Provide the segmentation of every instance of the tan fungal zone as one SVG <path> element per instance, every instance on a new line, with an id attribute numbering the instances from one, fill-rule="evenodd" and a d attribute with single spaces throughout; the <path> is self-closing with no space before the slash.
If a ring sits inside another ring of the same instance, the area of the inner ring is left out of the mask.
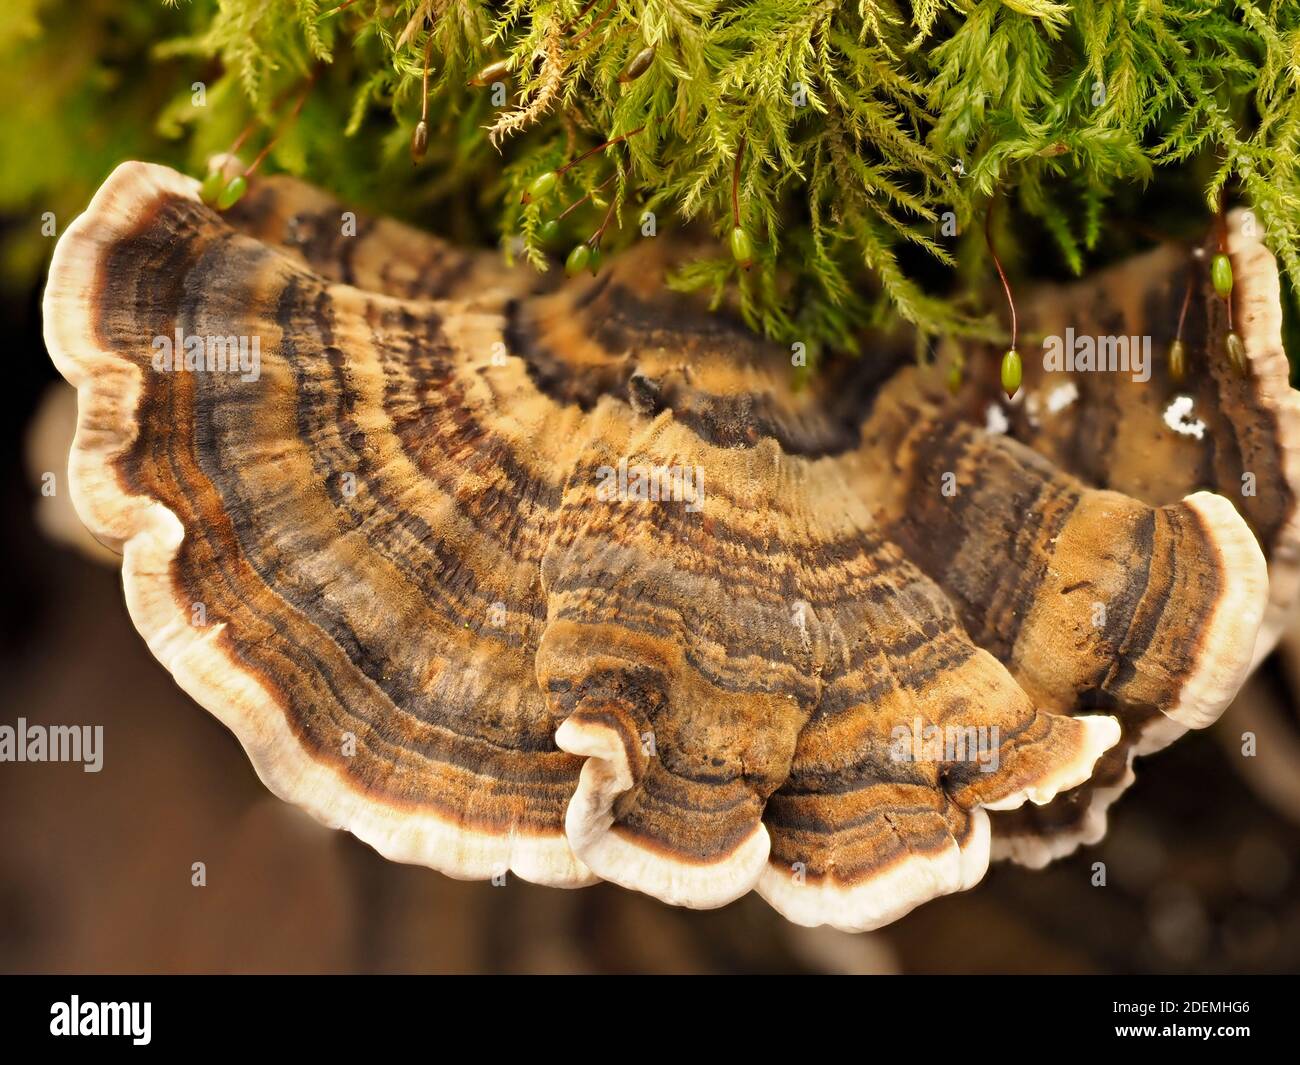
<path id="1" fill-rule="evenodd" d="M 1237 245 L 1242 331 L 1257 372 L 1241 383 L 1193 360 L 1191 384 L 1212 427 L 1206 442 L 1160 442 L 1169 473 L 1106 442 L 1104 469 L 1083 459 L 1098 412 L 1126 410 L 1156 433 L 1167 386 L 1078 382 L 1078 400 L 1028 422 L 1010 407 L 1006 433 L 988 433 L 980 372 L 953 401 L 940 369 L 909 368 L 891 351 L 792 390 L 788 352 L 662 288 L 658 241 L 616 260 L 599 275 L 543 292 L 537 280 L 388 221 L 354 220 L 324 194 L 286 179 L 260 179 L 226 216 L 201 206 L 195 182 L 159 166 L 122 165 L 58 244 L 45 301 L 47 347 L 80 398 L 70 467 L 76 508 L 96 537 L 122 548 L 127 607 L 151 649 L 185 689 L 236 733 L 269 788 L 392 857 L 473 879 L 505 873 L 564 887 L 606 879 L 681 905 L 716 907 L 755 889 L 794 922 L 876 928 L 932 897 L 974 886 L 998 850 L 1031 862 L 1074 832 L 1152 735 L 1212 722 L 1246 676 L 1270 594 L 1264 556 L 1294 569 L 1292 456 L 1275 410 L 1293 399 L 1277 377 L 1276 274 L 1254 246 Z M 259 372 L 155 368 L 156 337 L 258 338 Z M 1227 500 L 1225 484 L 1243 457 L 1259 466 L 1259 501 Z M 1033 359 L 1025 358 L 1025 388 L 1042 387 Z"/>

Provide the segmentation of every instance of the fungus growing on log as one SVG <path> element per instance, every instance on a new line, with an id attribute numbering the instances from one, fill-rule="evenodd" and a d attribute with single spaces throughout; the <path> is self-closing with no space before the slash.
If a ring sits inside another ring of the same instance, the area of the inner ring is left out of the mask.
<path id="1" fill-rule="evenodd" d="M 1192 315 L 1185 388 L 1210 429 L 1201 441 L 1172 432 L 1159 415 L 1175 392 L 1158 369 L 1149 382 L 1074 374 L 1078 402 L 1030 422 L 1026 399 L 1000 434 L 983 428 L 993 374 L 970 372 L 954 398 L 941 366 L 917 367 L 895 352 L 828 369 L 801 390 L 791 386 L 789 353 L 661 286 L 663 242 L 649 242 L 587 275 L 541 292 L 535 278 L 390 222 L 356 219 L 355 235 L 342 235 L 343 207 L 296 182 L 259 178 L 224 216 L 201 204 L 197 182 L 158 166 L 124 163 L 59 242 L 45 299 L 46 343 L 59 370 L 79 391 L 79 425 L 69 468 L 78 512 L 97 538 L 121 548 L 127 608 L 152 651 L 183 688 L 234 731 L 270 789 L 391 857 L 472 879 L 513 873 L 559 887 L 609 880 L 677 904 L 710 908 L 756 890 L 795 922 L 877 928 L 930 898 L 975 885 L 1004 834 L 1013 857 L 1054 844 L 1058 803 L 1107 790 L 1087 781 L 1153 737 L 1212 723 L 1250 670 L 1264 615 L 1295 594 L 1294 465 L 1271 260 L 1255 245 L 1235 244 L 1238 317 L 1252 372 L 1239 379 L 1207 356 L 1224 332 L 1212 306 Z M 1064 318 L 1083 329 L 1112 304 L 1148 332 L 1160 329 L 1182 267 L 1166 249 L 1137 269 L 1143 288 L 1109 275 L 1077 289 L 1028 297 L 1025 338 Z M 1258 474 L 1259 494 L 1247 501 L 1230 489 L 1243 463 Z M 1026 356 L 1022 392 L 1030 398 L 1051 384 Z M 970 347 L 968 368 L 990 354 Z"/>

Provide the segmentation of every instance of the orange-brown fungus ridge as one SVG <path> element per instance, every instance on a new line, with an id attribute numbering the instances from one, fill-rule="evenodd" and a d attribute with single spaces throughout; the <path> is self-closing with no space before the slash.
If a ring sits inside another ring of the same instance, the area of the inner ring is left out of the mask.
<path id="1" fill-rule="evenodd" d="M 1297 592 L 1297 396 L 1287 385 L 1277 273 L 1271 254 L 1232 219 L 1235 319 L 1251 363 L 1244 379 L 1225 360 L 1226 308 L 1202 279 L 1187 316 L 1188 378 L 1175 386 L 1163 364 L 1186 289 L 1188 253 L 1163 246 L 1082 283 L 1023 296 L 1024 386 L 1012 405 L 998 397 L 997 348 L 946 346 L 933 366 L 915 366 L 895 339 L 795 390 L 787 350 L 663 287 L 668 241 L 648 239 L 592 277 L 556 285 L 384 219 L 350 218 L 328 195 L 286 178 L 257 178 L 244 201 L 223 215 L 201 205 L 196 181 L 156 165 L 124 163 L 58 243 L 45 300 L 46 343 L 59 370 L 79 391 L 79 425 L 70 461 L 75 506 L 94 535 L 121 550 L 126 603 L 136 627 L 179 684 L 237 735 L 269 789 L 389 856 L 469 879 L 507 873 L 558 887 L 610 880 L 675 904 L 711 908 L 755 889 L 791 921 L 877 928 L 932 897 L 972 887 L 997 855 L 1036 866 L 1102 835 L 1107 806 L 1132 778 L 1132 759 L 1216 718 L 1273 639 Z M 1046 371 L 1034 344 L 1067 335 L 1150 338 L 1149 380 L 1128 372 Z M 967 382 L 955 398 L 945 389 L 947 363 L 961 354 Z"/>

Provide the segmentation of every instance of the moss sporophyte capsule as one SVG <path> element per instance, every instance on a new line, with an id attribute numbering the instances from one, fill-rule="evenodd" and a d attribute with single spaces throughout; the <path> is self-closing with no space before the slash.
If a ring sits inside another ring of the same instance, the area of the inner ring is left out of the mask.
<path id="1" fill-rule="evenodd" d="M 554 170 L 542 173 L 531 182 L 523 196 L 523 202 L 527 203 L 547 197 L 555 188 L 558 182 L 558 176 Z"/>
<path id="2" fill-rule="evenodd" d="M 1237 376 L 1244 378 L 1248 375 L 1249 365 L 1242 338 L 1234 331 L 1227 333 L 1226 342 L 1226 348 L 1229 364 Z"/>
<path id="3" fill-rule="evenodd" d="M 568 255 L 565 266 L 566 272 L 569 276 L 575 276 L 589 265 L 591 258 L 591 249 L 585 242 L 574 247 Z"/>
<path id="4" fill-rule="evenodd" d="M 1021 387 L 1023 371 L 1022 359 L 1018 352 L 1013 348 L 1007 351 L 1002 358 L 1000 372 L 1002 387 L 1010 400 Z"/>
<path id="5" fill-rule="evenodd" d="M 655 54 L 655 48 L 651 46 L 643 49 L 631 58 L 620 75 L 618 80 L 624 83 L 633 81 L 640 77 L 650 66 Z"/>
<path id="6" fill-rule="evenodd" d="M 223 211 L 231 207 L 241 199 L 247 190 L 247 179 L 241 175 L 234 178 L 225 187 L 218 196 L 216 206 Z"/>
<path id="7" fill-rule="evenodd" d="M 1184 343 L 1180 340 L 1175 340 L 1170 347 L 1168 355 L 1168 369 L 1170 377 L 1176 384 L 1183 381 L 1186 375 L 1186 351 Z"/>
<path id="8" fill-rule="evenodd" d="M 247 179 L 242 175 L 237 176 L 228 182 L 220 171 L 211 171 L 200 185 L 200 198 L 203 203 L 222 211 L 227 210 L 240 200 L 247 191 Z"/>
<path id="9" fill-rule="evenodd" d="M 505 78 L 509 73 L 509 60 L 502 59 L 487 65 L 477 72 L 470 80 L 469 84 L 476 86 L 484 86 Z"/>
<path id="10" fill-rule="evenodd" d="M 414 131 L 411 144 L 411 153 L 413 161 L 418 162 L 423 159 L 427 151 L 428 143 L 428 127 L 426 121 L 422 120 L 417 123 Z"/>
<path id="11" fill-rule="evenodd" d="M 948 390 L 954 397 L 960 392 L 963 382 L 963 368 L 962 363 L 958 360 L 956 360 L 949 366 L 946 377 L 946 382 Z"/>
<path id="12" fill-rule="evenodd" d="M 732 229 L 730 236 L 730 245 L 733 258 L 741 268 L 747 270 L 751 267 L 753 259 L 753 250 L 752 241 L 748 233 L 743 227 L 737 226 Z"/>
<path id="13" fill-rule="evenodd" d="M 213 170 L 205 177 L 200 186 L 200 198 L 203 203 L 209 206 L 214 206 L 226 183 L 225 177 L 220 170 Z"/>
<path id="14" fill-rule="evenodd" d="M 1211 265 L 1211 278 L 1213 286 L 1220 297 L 1227 299 L 1231 293 L 1233 285 L 1233 271 L 1229 257 L 1225 254 L 1219 253 L 1214 256 Z"/>

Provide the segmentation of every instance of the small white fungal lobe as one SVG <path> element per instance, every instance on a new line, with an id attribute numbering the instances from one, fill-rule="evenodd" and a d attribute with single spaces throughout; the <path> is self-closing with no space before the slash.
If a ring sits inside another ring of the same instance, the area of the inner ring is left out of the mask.
<path id="1" fill-rule="evenodd" d="M 1193 399 L 1186 395 L 1180 395 L 1171 400 L 1162 417 L 1166 425 L 1179 434 L 1191 436 L 1199 440 L 1203 438 L 1206 427 L 1205 422 L 1190 417 L 1193 407 Z"/>
<path id="2" fill-rule="evenodd" d="M 1004 412 L 999 404 L 990 403 L 986 411 L 986 431 L 996 435 L 1006 433 L 1009 427 L 1009 422 Z"/>
<path id="3" fill-rule="evenodd" d="M 1057 386 L 1048 394 L 1046 404 L 1048 412 L 1053 414 L 1058 413 L 1068 407 L 1078 399 L 1079 394 L 1078 389 L 1074 382 L 1070 381 Z"/>
<path id="4" fill-rule="evenodd" d="M 1042 407 L 1038 392 L 1035 391 L 1028 394 L 1025 401 L 1025 411 L 1027 419 L 1031 427 L 1037 429 L 1040 425 L 1040 421 L 1039 417 Z"/>

